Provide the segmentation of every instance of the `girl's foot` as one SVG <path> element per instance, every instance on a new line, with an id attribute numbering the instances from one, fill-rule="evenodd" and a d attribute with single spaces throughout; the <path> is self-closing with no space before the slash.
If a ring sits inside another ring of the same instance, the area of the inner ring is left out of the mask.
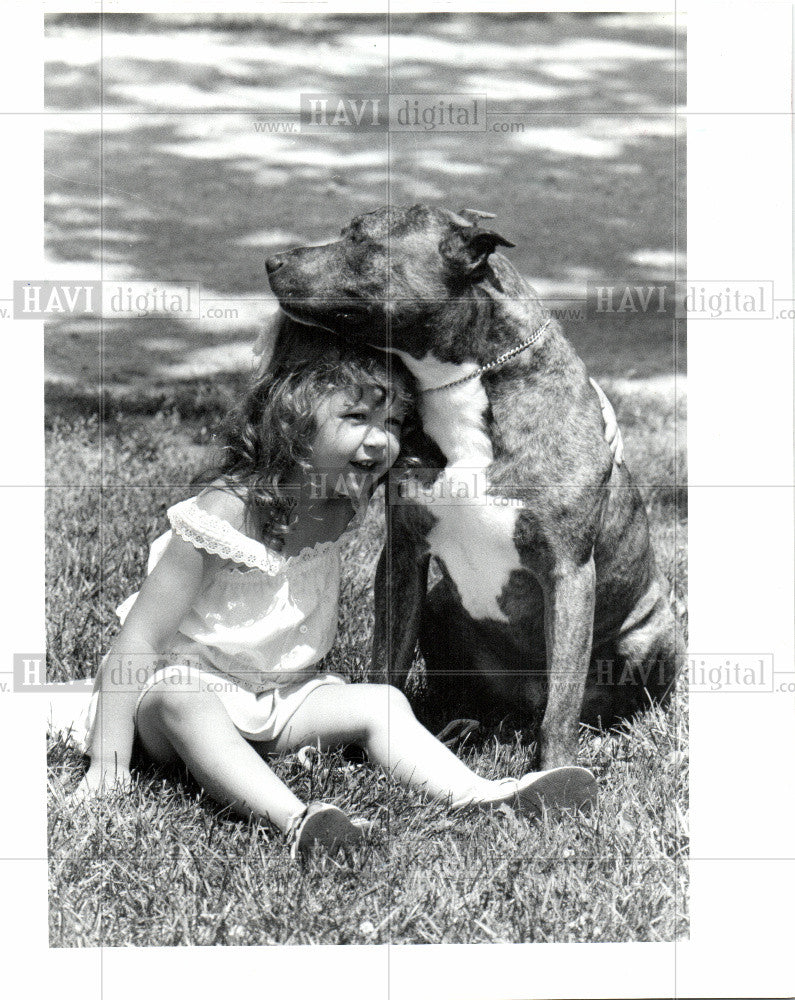
<path id="1" fill-rule="evenodd" d="M 331 855 L 342 847 L 360 845 L 371 825 L 363 821 L 351 821 L 342 810 L 332 805 L 319 802 L 315 802 L 310 804 L 292 829 L 288 833 L 288 838 L 291 842 L 290 851 L 292 858 L 296 859 L 300 853 L 306 852 L 318 845 Z"/>
<path id="2" fill-rule="evenodd" d="M 540 815 L 544 808 L 554 817 L 564 811 L 589 813 L 596 803 L 597 795 L 597 785 L 595 777 L 588 769 L 577 766 L 566 766 L 524 775 L 516 784 L 514 806 L 525 815 Z"/>
<path id="3" fill-rule="evenodd" d="M 476 794 L 452 805 L 454 809 L 472 805 L 482 806 L 511 805 L 524 815 L 539 816 L 545 808 L 554 817 L 566 810 L 589 812 L 595 803 L 597 795 L 596 779 L 590 771 L 583 767 L 569 766 L 528 773 L 519 779 L 507 778 L 493 783 L 494 791 L 481 796 Z"/>

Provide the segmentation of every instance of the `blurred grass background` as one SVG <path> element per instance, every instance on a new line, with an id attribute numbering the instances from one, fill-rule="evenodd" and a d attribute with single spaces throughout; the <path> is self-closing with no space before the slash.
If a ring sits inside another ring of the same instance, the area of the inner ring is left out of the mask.
<path id="1" fill-rule="evenodd" d="M 218 17 L 106 16 L 101 39 L 99 18 L 82 14 L 48 18 L 46 100 L 52 111 L 45 158 L 47 247 L 54 273 L 87 275 L 101 268 L 106 279 L 200 281 L 203 301 L 237 310 L 237 316 L 196 321 L 165 318 L 105 321 L 101 343 L 98 321 L 65 317 L 48 325 L 47 380 L 62 387 L 96 387 L 101 377 L 108 391 L 244 369 L 252 342 L 272 304 L 263 259 L 275 249 L 332 238 L 352 215 L 386 204 L 428 203 L 493 211 L 495 228 L 517 245 L 509 257 L 553 306 L 579 298 L 588 283 L 670 284 L 684 264 L 684 142 L 676 143 L 675 106 L 684 102 L 684 37 L 664 15 L 433 15 L 369 16 Z M 486 93 L 487 132 L 359 133 L 342 129 L 324 134 L 296 132 L 301 92 L 382 93 Z M 596 378 L 671 378 L 685 360 L 676 347 L 669 315 L 601 314 L 567 326 L 568 333 Z M 291 131 L 262 133 L 264 125 Z"/>

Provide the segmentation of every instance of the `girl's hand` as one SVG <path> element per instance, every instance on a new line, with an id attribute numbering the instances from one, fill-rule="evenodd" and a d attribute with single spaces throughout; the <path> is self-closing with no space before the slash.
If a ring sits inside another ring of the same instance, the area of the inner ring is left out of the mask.
<path id="1" fill-rule="evenodd" d="M 623 461 L 623 440 L 612 405 L 599 385 L 594 380 L 589 379 L 598 396 L 605 426 L 604 431 L 604 437 L 611 450 L 615 464 L 620 466 Z"/>

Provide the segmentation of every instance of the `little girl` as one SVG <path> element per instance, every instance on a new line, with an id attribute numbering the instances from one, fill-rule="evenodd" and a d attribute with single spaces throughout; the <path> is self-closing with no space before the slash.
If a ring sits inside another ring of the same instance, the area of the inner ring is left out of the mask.
<path id="1" fill-rule="evenodd" d="M 153 761 L 165 764 L 181 761 L 209 794 L 248 816 L 266 818 L 288 836 L 293 856 L 317 843 L 329 851 L 361 840 L 366 829 L 332 804 L 301 802 L 267 765 L 265 755 L 313 744 L 323 748 L 356 743 L 398 780 L 452 806 L 511 804 L 523 812 L 589 806 L 595 796 L 595 779 L 587 769 L 573 766 L 492 781 L 477 775 L 417 721 L 403 693 L 386 684 L 354 683 L 315 667 L 333 645 L 338 615 L 341 540 L 360 522 L 373 488 L 398 458 L 402 423 L 411 409 L 407 376 L 387 378 L 386 358 L 302 327 L 298 336 L 280 335 L 275 355 L 243 401 L 210 486 L 168 510 L 171 530 L 152 543 L 148 575 L 140 589 L 117 610 L 124 625 L 103 661 L 95 683 L 87 741 L 92 763 L 78 792 L 95 793 L 117 782 L 127 787 L 134 734 Z"/>

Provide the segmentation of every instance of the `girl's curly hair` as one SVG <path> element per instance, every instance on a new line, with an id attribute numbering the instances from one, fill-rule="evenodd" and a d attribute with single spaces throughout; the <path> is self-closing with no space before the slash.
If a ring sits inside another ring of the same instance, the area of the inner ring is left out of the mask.
<path id="1" fill-rule="evenodd" d="M 227 418 L 220 431 L 221 451 L 219 462 L 196 477 L 193 485 L 219 483 L 244 497 L 247 511 L 259 536 L 282 539 L 289 530 L 294 501 L 281 487 L 297 468 L 308 469 L 312 442 L 317 430 L 315 415 L 318 404 L 330 391 L 349 391 L 355 400 L 367 389 L 374 388 L 390 401 L 407 405 L 406 428 L 416 424 L 414 380 L 400 361 L 390 355 L 359 345 L 355 346 L 329 332 L 299 324 L 279 310 L 272 327 L 273 349 L 268 365 L 262 364 L 245 396 Z"/>

